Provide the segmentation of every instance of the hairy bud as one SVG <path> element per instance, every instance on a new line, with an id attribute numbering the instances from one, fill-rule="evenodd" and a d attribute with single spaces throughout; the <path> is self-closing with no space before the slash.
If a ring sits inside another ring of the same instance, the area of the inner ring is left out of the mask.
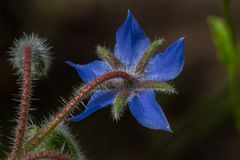
<path id="1" fill-rule="evenodd" d="M 40 38 L 37 34 L 31 33 L 33 34 L 28 35 L 24 33 L 23 37 L 14 41 L 14 46 L 10 48 L 11 50 L 9 51 L 11 58 L 9 59 L 15 70 L 18 75 L 23 75 L 24 62 L 25 56 L 25 52 L 29 51 L 32 55 L 31 56 L 32 60 L 31 61 L 31 74 L 34 79 L 37 79 L 47 75 L 47 72 L 49 68 L 51 60 L 51 55 L 50 51 L 51 47 L 46 43 L 46 39 L 44 39 Z"/>

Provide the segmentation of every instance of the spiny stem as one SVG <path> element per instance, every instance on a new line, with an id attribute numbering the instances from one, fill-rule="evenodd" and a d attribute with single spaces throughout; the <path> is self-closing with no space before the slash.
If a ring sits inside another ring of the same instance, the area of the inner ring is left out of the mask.
<path id="1" fill-rule="evenodd" d="M 70 160 L 69 156 L 66 155 L 62 153 L 54 151 L 46 151 L 42 152 L 38 152 L 29 154 L 21 158 L 20 160 L 35 160 L 45 158 L 47 158 L 59 160 Z"/>
<path id="2" fill-rule="evenodd" d="M 128 81 L 132 81 L 134 79 L 128 73 L 121 71 L 113 71 L 100 76 L 94 80 L 82 87 L 80 91 L 78 91 L 75 95 L 58 113 L 47 125 L 47 127 L 43 129 L 37 134 L 33 137 L 25 147 L 24 152 L 26 152 L 30 151 L 36 147 L 46 135 L 47 135 L 65 119 L 72 111 L 83 99 L 87 95 L 94 89 L 99 85 L 104 82 L 111 79 L 117 78 L 121 78 Z"/>
<path id="3" fill-rule="evenodd" d="M 21 108 L 20 112 L 16 134 L 15 145 L 14 143 L 13 149 L 9 157 L 9 160 L 12 160 L 18 157 L 18 153 L 20 150 L 22 146 L 23 140 L 24 137 L 27 124 L 27 120 L 29 111 L 31 90 L 32 82 L 31 77 L 31 73 L 32 55 L 32 48 L 31 46 L 27 46 L 24 48 L 23 59 L 23 66 L 22 91 L 20 108 Z"/>

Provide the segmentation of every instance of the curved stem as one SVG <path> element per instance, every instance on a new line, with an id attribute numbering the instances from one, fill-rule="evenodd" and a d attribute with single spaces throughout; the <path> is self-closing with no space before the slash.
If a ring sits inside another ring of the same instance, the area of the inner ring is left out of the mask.
<path id="1" fill-rule="evenodd" d="M 33 137 L 25 147 L 24 153 L 25 152 L 27 152 L 31 150 L 37 146 L 46 135 L 47 135 L 65 119 L 72 111 L 83 99 L 87 95 L 94 89 L 99 85 L 104 82 L 111 79 L 117 78 L 121 78 L 128 81 L 133 81 L 133 78 L 128 73 L 121 71 L 113 71 L 100 76 L 83 87 L 82 86 L 81 90 L 77 92 L 73 98 L 69 101 L 47 125 L 47 127 L 43 129 L 37 134 Z"/>
<path id="2" fill-rule="evenodd" d="M 59 160 L 70 160 L 69 156 L 65 155 L 62 153 L 54 151 L 45 151 L 41 152 L 38 152 L 29 154 L 21 158 L 20 160 L 35 160 L 45 158 L 47 158 Z"/>
<path id="3" fill-rule="evenodd" d="M 31 46 L 27 46 L 24 48 L 23 59 L 24 57 L 23 68 L 22 91 L 20 108 L 21 108 L 19 117 L 18 122 L 17 130 L 16 133 L 16 137 L 12 152 L 11 153 L 9 157 L 9 160 L 12 160 L 19 156 L 16 154 L 20 151 L 22 146 L 23 140 L 24 137 L 27 124 L 28 112 L 29 114 L 30 99 L 32 82 L 31 75 L 32 54 L 32 48 Z"/>

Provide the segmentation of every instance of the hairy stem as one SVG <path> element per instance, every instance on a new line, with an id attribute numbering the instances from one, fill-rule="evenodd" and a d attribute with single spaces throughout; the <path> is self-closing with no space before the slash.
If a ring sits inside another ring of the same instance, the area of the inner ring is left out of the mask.
<path id="1" fill-rule="evenodd" d="M 128 73 L 121 71 L 113 71 L 100 76 L 94 80 L 82 87 L 80 91 L 78 91 L 72 99 L 68 102 L 48 124 L 46 128 L 43 129 L 33 137 L 25 147 L 24 153 L 25 152 L 27 152 L 33 149 L 40 143 L 43 138 L 47 135 L 65 119 L 72 111 L 85 97 L 89 93 L 99 85 L 104 82 L 111 79 L 117 78 L 121 78 L 128 81 L 132 81 L 134 79 Z"/>
<path id="2" fill-rule="evenodd" d="M 24 48 L 23 59 L 23 68 L 22 87 L 22 91 L 20 108 L 20 112 L 16 134 L 15 142 L 13 148 L 13 149 L 9 157 L 9 160 L 12 160 L 17 158 L 18 156 L 18 154 L 17 154 L 20 150 L 22 146 L 23 140 L 24 137 L 27 124 L 27 120 L 28 116 L 30 103 L 31 89 L 32 83 L 31 74 L 32 54 L 32 48 L 31 46 L 27 46 Z"/>
<path id="3" fill-rule="evenodd" d="M 38 152 L 29 154 L 21 158 L 20 160 L 35 160 L 45 158 L 47 158 L 59 160 L 70 160 L 69 156 L 66 155 L 62 153 L 54 151 L 46 151 L 42 152 Z"/>

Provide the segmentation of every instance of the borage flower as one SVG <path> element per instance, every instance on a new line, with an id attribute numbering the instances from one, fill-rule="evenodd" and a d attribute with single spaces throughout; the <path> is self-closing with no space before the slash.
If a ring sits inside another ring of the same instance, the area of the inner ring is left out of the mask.
<path id="1" fill-rule="evenodd" d="M 79 75 L 86 84 L 99 76 L 112 71 L 120 70 L 126 72 L 134 78 L 131 82 L 118 79 L 111 80 L 104 83 L 105 88 L 99 88 L 90 99 L 89 103 L 88 103 L 84 112 L 76 116 L 69 119 L 71 121 L 79 121 L 87 117 L 96 111 L 111 105 L 114 119 L 118 120 L 127 104 L 128 104 L 130 111 L 139 123 L 148 128 L 153 129 L 159 129 L 172 132 L 167 120 L 161 108 L 156 99 L 155 91 L 158 91 L 166 93 L 174 93 L 175 91 L 173 87 L 166 82 L 173 79 L 179 75 L 183 68 L 184 62 L 184 38 L 179 39 L 168 47 L 163 53 L 159 53 L 159 48 L 163 40 L 156 40 L 151 42 L 129 10 L 127 18 L 122 26 L 121 25 L 116 34 L 116 42 L 114 54 L 109 50 L 104 47 L 97 46 L 97 53 L 101 59 L 85 65 L 81 65 L 75 64 L 69 61 L 67 63 L 76 69 Z"/>

